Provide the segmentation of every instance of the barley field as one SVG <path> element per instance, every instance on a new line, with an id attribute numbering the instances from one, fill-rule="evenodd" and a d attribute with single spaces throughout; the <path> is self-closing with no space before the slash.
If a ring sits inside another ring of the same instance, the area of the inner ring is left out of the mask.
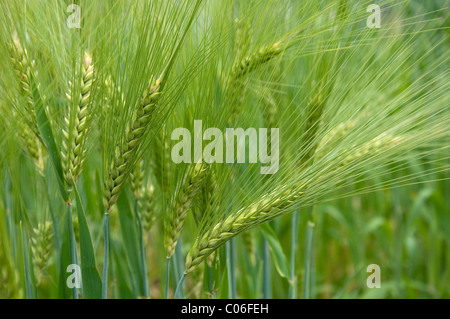
<path id="1" fill-rule="evenodd" d="M 75 1 L 0 1 L 0 299 L 81 299 L 180 298 L 185 299 L 450 298 L 450 186 L 449 1 L 389 0 L 301 0 Z"/>

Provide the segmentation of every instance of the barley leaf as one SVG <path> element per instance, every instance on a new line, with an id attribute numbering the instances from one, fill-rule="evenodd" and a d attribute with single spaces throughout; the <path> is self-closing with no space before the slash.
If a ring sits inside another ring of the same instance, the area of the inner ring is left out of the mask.
<path id="1" fill-rule="evenodd" d="M 120 225 L 126 257 L 133 281 L 133 292 L 138 296 L 143 296 L 144 294 L 143 288 L 144 278 L 142 278 L 142 274 L 140 252 L 137 236 L 138 232 L 133 215 L 130 204 L 129 196 L 128 192 L 123 192 L 119 198 L 117 204 L 120 213 L 119 215 Z"/>
<path id="2" fill-rule="evenodd" d="M 35 105 L 37 125 L 43 141 L 46 146 L 55 169 L 57 174 L 58 183 L 61 194 L 63 198 L 66 202 L 69 201 L 68 193 L 65 188 L 61 163 L 59 152 L 56 145 L 53 133 L 51 128 L 50 123 L 45 110 L 39 90 L 32 74 L 31 73 L 30 79 L 32 94 Z"/>
<path id="3" fill-rule="evenodd" d="M 71 258 L 69 244 L 69 237 L 67 231 L 67 227 L 63 227 L 63 233 L 61 237 L 62 239 L 61 248 L 59 252 L 59 258 L 60 262 L 59 266 L 59 285 L 58 298 L 63 299 L 68 299 L 71 295 L 71 291 L 68 287 L 66 282 L 68 274 L 66 271 L 67 267 L 71 264 Z M 65 219 L 67 220 L 67 215 Z"/>
<path id="4" fill-rule="evenodd" d="M 96 265 L 94 250 L 84 210 L 76 185 L 75 181 L 73 181 L 73 187 L 77 206 L 80 240 L 80 253 L 81 259 L 82 281 L 83 297 L 89 299 L 101 299 L 101 293 L 102 283 Z"/>
<path id="5" fill-rule="evenodd" d="M 284 278 L 289 278 L 289 269 L 287 260 L 277 236 L 271 227 L 267 224 L 262 224 L 261 231 L 269 246 L 270 251 L 275 264 L 276 269 L 280 276 Z"/>

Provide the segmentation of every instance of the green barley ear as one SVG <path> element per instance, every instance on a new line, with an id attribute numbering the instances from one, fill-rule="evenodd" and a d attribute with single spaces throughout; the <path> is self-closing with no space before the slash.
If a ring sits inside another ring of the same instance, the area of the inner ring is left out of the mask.
<path id="1" fill-rule="evenodd" d="M 139 106 L 137 110 L 133 115 L 132 121 L 128 125 L 123 140 L 116 147 L 113 161 L 105 181 L 104 202 L 106 213 L 110 213 L 118 197 L 122 187 L 132 168 L 132 164 L 137 148 L 157 106 L 156 105 L 161 93 L 161 83 L 162 77 L 152 80 L 143 95 Z"/>
<path id="2" fill-rule="evenodd" d="M 255 257 L 255 237 L 252 231 L 253 230 L 247 230 L 242 233 L 241 236 L 244 246 L 245 249 L 248 254 L 249 259 L 252 265 L 255 265 L 256 262 Z"/>
<path id="3" fill-rule="evenodd" d="M 342 166 L 350 165 L 356 161 L 364 157 L 368 156 L 373 157 L 400 144 L 404 140 L 403 137 L 398 136 L 394 136 L 388 133 L 384 133 L 370 140 L 359 147 L 355 149 L 347 156 L 345 157 L 339 165 Z"/>
<path id="4" fill-rule="evenodd" d="M 297 190 L 299 186 L 294 187 L 286 190 L 278 190 L 261 197 L 263 198 L 246 207 L 239 210 L 235 213 L 229 215 L 208 230 L 201 238 L 197 238 L 186 258 L 186 271 L 189 272 L 192 270 L 218 248 L 233 237 L 246 230 L 273 218 L 279 215 L 289 207 L 303 194 Z"/>
<path id="5" fill-rule="evenodd" d="M 20 131 L 21 130 L 20 134 L 26 153 L 30 156 L 38 171 L 44 177 L 45 158 L 45 150 L 40 140 L 31 130 L 27 125 L 19 120 L 18 123 Z"/>
<path id="6" fill-rule="evenodd" d="M 25 113 L 26 119 L 34 132 L 38 132 L 35 115 L 35 108 L 32 96 L 31 86 L 30 79 L 32 64 L 28 59 L 26 49 L 23 48 L 17 36 L 14 36 L 13 43 L 8 45 L 8 47 L 10 54 L 10 58 L 17 75 L 19 82 L 20 92 L 26 100 L 26 115 Z"/>
<path id="7" fill-rule="evenodd" d="M 165 220 L 165 246 L 167 253 L 167 258 L 170 258 L 173 254 L 185 220 L 192 207 L 193 202 L 196 196 L 201 192 L 201 188 L 205 178 L 205 168 L 199 163 L 197 163 L 193 171 L 187 179 L 184 187 L 182 187 L 174 202 L 173 208 Z"/>
<path id="8" fill-rule="evenodd" d="M 164 123 L 162 127 L 156 137 L 155 143 L 155 147 L 157 151 L 155 152 L 154 163 L 155 166 L 156 178 L 161 189 L 163 194 L 168 194 L 170 185 L 171 175 L 170 162 L 171 154 L 170 146 L 167 140 L 167 131 L 166 126 Z"/>
<path id="9" fill-rule="evenodd" d="M 193 211 L 196 224 L 200 225 L 206 213 L 210 214 L 214 214 L 213 210 L 214 210 L 217 203 L 218 192 L 218 188 L 216 174 L 212 166 L 206 166 L 204 174 L 205 176 L 203 184 L 202 182 L 201 190 L 202 196 L 198 196 L 198 200 L 196 200 L 195 205 L 195 209 Z"/>
<path id="10" fill-rule="evenodd" d="M 28 60 L 26 51 L 22 46 L 17 36 L 14 36 L 13 43 L 8 44 L 9 55 L 18 79 L 20 89 L 19 91 L 22 97 L 26 100 L 25 107 L 25 112 L 18 114 L 15 110 L 13 113 L 19 126 L 21 138 L 26 152 L 32 159 L 40 174 L 44 175 L 43 171 L 45 164 L 45 149 L 38 135 L 38 130 L 36 122 L 34 102 L 32 96 L 30 81 L 30 74 L 32 71 L 32 64 Z"/>
<path id="11" fill-rule="evenodd" d="M 90 118 L 89 106 L 94 75 L 94 67 L 92 61 L 92 57 L 86 52 L 84 56 L 82 65 L 80 93 L 77 99 L 76 109 L 69 108 L 69 113 L 65 118 L 66 127 L 63 131 L 63 140 L 61 152 L 62 160 L 62 165 L 66 183 L 70 189 L 73 183 L 72 178 L 76 181 L 81 173 L 85 159 L 86 151 L 85 146 L 87 138 L 89 116 Z M 72 88 L 67 96 L 70 102 L 77 97 L 73 96 L 75 93 Z"/>
<path id="12" fill-rule="evenodd" d="M 144 174 L 143 167 L 144 163 L 143 158 L 136 163 L 136 164 L 130 174 L 130 186 L 135 198 L 136 199 L 140 199 L 142 195 L 143 186 Z"/>
<path id="13" fill-rule="evenodd" d="M 283 48 L 282 43 L 279 41 L 271 45 L 265 46 L 245 57 L 232 67 L 228 85 L 231 89 L 232 94 L 234 101 L 231 103 L 233 104 L 231 116 L 230 118 L 231 122 L 235 121 L 239 114 L 243 101 L 245 88 L 244 85 L 244 79 L 246 75 L 258 68 L 258 67 L 271 60 L 283 52 Z"/>
<path id="14" fill-rule="evenodd" d="M 315 160 L 322 158 L 331 148 L 335 142 L 346 136 L 351 130 L 353 130 L 356 125 L 357 120 L 352 120 L 341 123 L 335 127 L 331 129 L 328 133 L 324 135 L 318 143 L 315 155 L 314 154 Z"/>
<path id="15" fill-rule="evenodd" d="M 153 185 L 151 185 L 146 187 L 142 188 L 141 192 L 141 196 L 138 202 L 140 216 L 141 214 L 142 225 L 145 231 L 148 232 L 154 224 L 157 218 L 155 206 L 155 198 L 154 194 L 155 190 Z"/>
<path id="16" fill-rule="evenodd" d="M 232 68 L 231 75 L 231 81 L 239 80 L 249 73 L 253 71 L 261 65 L 271 60 L 280 54 L 283 50 L 281 42 L 277 42 L 273 44 L 265 46 L 245 57 L 238 63 Z"/>
<path id="17" fill-rule="evenodd" d="M 47 266 L 49 257 L 50 257 L 53 245 L 52 239 L 54 237 L 52 225 L 50 222 L 46 222 L 38 224 L 38 227 L 33 229 L 33 235 L 31 239 L 32 245 L 31 244 L 34 260 L 34 265 L 37 271 L 39 280 L 40 280 L 43 272 Z"/>

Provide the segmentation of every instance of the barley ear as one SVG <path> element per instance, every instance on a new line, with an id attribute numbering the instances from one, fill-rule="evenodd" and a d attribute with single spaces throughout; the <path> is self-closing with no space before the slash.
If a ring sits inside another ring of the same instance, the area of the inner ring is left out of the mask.
<path id="1" fill-rule="evenodd" d="M 249 73 L 253 71 L 261 65 L 271 60 L 277 56 L 282 52 L 282 47 L 281 42 L 277 42 L 271 45 L 265 46 L 245 57 L 232 68 L 231 73 L 231 80 L 234 81 L 240 79 Z"/>
<path id="2" fill-rule="evenodd" d="M 133 115 L 132 120 L 128 125 L 123 140 L 116 147 L 114 157 L 106 177 L 104 193 L 104 203 L 107 215 L 111 212 L 116 202 L 123 185 L 131 170 L 134 157 L 138 146 L 156 108 L 156 104 L 160 96 L 161 78 L 152 81 L 144 93 L 137 111 Z"/>
<path id="3" fill-rule="evenodd" d="M 281 42 L 277 42 L 269 46 L 265 46 L 245 57 L 232 67 L 228 85 L 231 89 L 231 91 L 234 101 L 232 102 L 233 106 L 230 120 L 231 122 L 235 121 L 239 114 L 244 97 L 244 91 L 245 89 L 243 80 L 245 76 L 256 69 L 260 66 L 278 56 L 283 50 Z"/>
<path id="4" fill-rule="evenodd" d="M 202 185 L 205 179 L 205 169 L 199 162 L 195 167 L 193 171 L 187 179 L 185 187 L 183 187 L 175 200 L 173 208 L 166 220 L 165 246 L 167 251 L 167 258 L 170 258 L 173 254 L 185 220 L 192 206 L 195 197 L 200 193 Z"/>
<path id="5" fill-rule="evenodd" d="M 227 216 L 205 232 L 203 235 L 197 238 L 186 258 L 185 268 L 189 272 L 227 241 L 242 232 L 264 222 L 272 219 L 280 215 L 300 197 L 302 193 L 297 190 L 299 186 L 281 191 L 275 191 L 265 196 L 260 200 Z"/>
<path id="6" fill-rule="evenodd" d="M 138 202 L 139 208 L 139 212 L 141 216 L 142 224 L 143 227 L 146 232 L 150 231 L 151 228 L 155 222 L 157 218 L 155 206 L 155 196 L 154 194 L 155 190 L 153 185 L 152 185 L 142 188 L 141 193 L 142 194 Z"/>
<path id="7" fill-rule="evenodd" d="M 88 125 L 89 118 L 91 115 L 89 108 L 92 86 L 94 78 L 94 67 L 92 61 L 92 57 L 87 53 L 85 53 L 82 64 L 81 83 L 81 89 L 75 110 L 69 108 L 69 113 L 65 118 L 65 122 L 66 126 L 63 130 L 63 139 L 61 151 L 62 165 L 66 183 L 70 189 L 74 180 L 76 181 L 81 173 L 85 159 L 86 151 L 85 146 L 89 130 Z M 71 90 L 68 95 L 69 100 L 73 101 L 75 97 L 71 95 L 75 93 Z M 71 114 L 74 110 L 75 114 Z"/>
<path id="8" fill-rule="evenodd" d="M 33 229 L 33 235 L 31 239 L 32 245 L 31 244 L 34 260 L 34 265 L 37 271 L 38 275 L 38 281 L 40 281 L 43 273 L 47 266 L 49 257 L 50 257 L 52 249 L 52 240 L 54 235 L 52 231 L 52 225 L 50 222 L 46 222 L 38 225 L 38 227 Z"/>
<path id="9" fill-rule="evenodd" d="M 30 78 L 30 74 L 32 71 L 33 62 L 29 63 L 27 56 L 27 52 L 22 46 L 17 36 L 14 36 L 13 43 L 8 44 L 8 48 L 11 61 L 19 81 L 20 93 L 26 101 L 25 106 L 26 112 L 20 115 L 13 111 L 15 117 L 16 117 L 19 124 L 20 134 L 26 152 L 32 159 L 40 174 L 44 175 L 43 171 L 45 164 L 44 148 L 38 134 L 39 131 L 37 127 L 35 115 L 35 108 L 31 90 Z"/>
<path id="10" fill-rule="evenodd" d="M 136 163 L 136 164 L 130 174 L 130 186 L 136 200 L 141 199 L 143 187 L 144 174 L 143 167 L 144 163 L 143 158 Z"/>

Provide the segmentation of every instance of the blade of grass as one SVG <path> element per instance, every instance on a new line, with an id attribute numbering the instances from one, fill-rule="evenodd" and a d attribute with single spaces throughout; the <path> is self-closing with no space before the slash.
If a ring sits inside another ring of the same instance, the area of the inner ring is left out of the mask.
<path id="1" fill-rule="evenodd" d="M 133 292 L 136 296 L 140 297 L 144 296 L 144 290 L 145 280 L 143 276 L 142 262 L 142 257 L 138 238 L 137 234 L 139 233 L 133 216 L 133 212 L 131 206 L 131 199 L 132 197 L 126 189 L 121 195 L 118 200 L 117 205 L 119 212 L 119 217 L 121 233 L 123 241 L 124 249 L 129 268 L 132 275 L 132 282 Z"/>
<path id="2" fill-rule="evenodd" d="M 82 289 L 84 298 L 93 299 L 97 299 L 101 298 L 102 285 L 100 276 L 96 267 L 96 264 L 94 250 L 85 214 L 75 181 L 73 181 L 73 186 L 77 207 L 80 238 L 80 251 L 82 275 Z"/>
<path id="3" fill-rule="evenodd" d="M 280 276 L 284 278 L 290 278 L 290 274 L 287 259 L 282 247 L 275 233 L 269 224 L 264 224 L 260 227 L 263 237 L 267 244 L 268 252 L 270 252 L 272 257 L 275 264 L 276 269 Z"/>
<path id="4" fill-rule="evenodd" d="M 67 192 L 65 187 L 62 167 L 58 149 L 57 148 L 51 126 L 44 107 L 40 93 L 35 81 L 32 72 L 30 78 L 33 100 L 35 104 L 36 115 L 37 125 L 43 141 L 46 146 L 55 170 L 57 174 L 58 185 L 62 196 L 65 202 L 69 202 L 69 196 Z"/>
<path id="5" fill-rule="evenodd" d="M 25 291 L 25 295 L 27 299 L 34 299 L 35 297 L 35 292 L 31 274 L 32 270 L 30 266 L 29 251 L 27 243 L 27 237 L 24 231 L 23 230 L 23 225 L 21 221 L 19 228 L 20 226 L 20 236 L 22 243 L 21 247 L 23 254 L 24 273 L 25 277 L 26 287 Z"/>

